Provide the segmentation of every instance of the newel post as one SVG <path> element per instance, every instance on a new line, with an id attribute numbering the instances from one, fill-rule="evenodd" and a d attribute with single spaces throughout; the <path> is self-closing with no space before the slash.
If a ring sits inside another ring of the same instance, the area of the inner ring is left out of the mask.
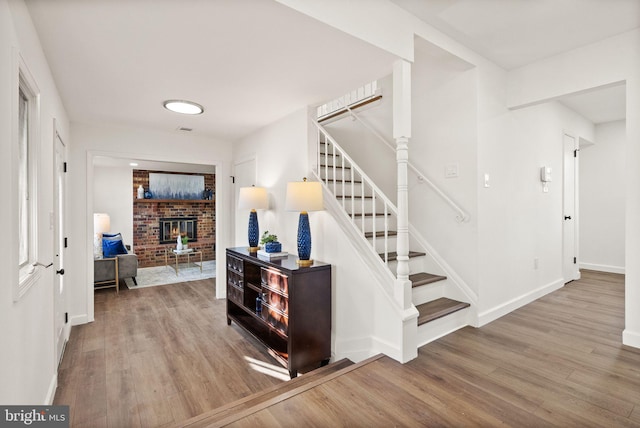
<path id="1" fill-rule="evenodd" d="M 397 206 L 398 210 L 397 241 L 397 268 L 396 283 L 394 289 L 394 296 L 404 309 L 408 309 L 411 305 L 411 283 L 409 279 L 409 232 L 408 209 L 408 143 L 411 136 L 411 64 L 404 60 L 399 60 L 394 64 L 393 73 L 393 133 L 396 144 L 397 174 Z"/>

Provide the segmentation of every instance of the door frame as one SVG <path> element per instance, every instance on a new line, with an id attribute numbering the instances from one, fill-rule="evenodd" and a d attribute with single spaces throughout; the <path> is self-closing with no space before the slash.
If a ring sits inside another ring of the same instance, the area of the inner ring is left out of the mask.
<path id="1" fill-rule="evenodd" d="M 245 231 L 245 239 L 240 240 L 241 244 L 238 243 L 239 234 L 241 234 L 240 229 L 247 224 L 248 213 L 243 214 L 237 211 L 239 190 L 243 185 L 242 180 L 239 176 L 239 170 L 241 165 L 253 163 L 252 175 L 251 180 L 251 185 L 257 185 L 257 156 L 252 154 L 241 158 L 234 162 L 233 167 L 233 179 L 231 183 L 230 193 L 233 199 L 234 215 L 232 215 L 232 219 L 233 241 L 234 245 L 244 245 L 247 243 L 246 238 L 246 228 Z M 241 217 L 246 214 L 247 217 Z"/>
<path id="2" fill-rule="evenodd" d="M 66 233 L 67 191 L 66 171 L 67 153 L 66 146 L 58 130 L 55 118 L 53 124 L 53 180 L 54 186 L 53 203 L 53 221 L 54 237 L 53 241 L 54 267 L 56 272 L 62 270 L 66 259 L 64 242 Z M 56 368 L 62 360 L 66 344 L 70 338 L 71 324 L 69 320 L 69 287 L 65 283 L 65 275 L 55 273 L 54 278 L 54 308 L 53 312 L 54 348 L 54 361 Z M 60 150 L 61 158 L 57 157 Z"/>
<path id="3" fill-rule="evenodd" d="M 563 168 L 562 173 L 563 181 L 562 190 L 562 268 L 564 283 L 580 279 L 579 260 L 579 159 L 579 139 L 572 133 L 564 131 L 562 137 Z M 572 192 L 574 196 L 568 195 L 573 203 L 573 207 L 566 207 L 566 191 Z M 573 174 L 567 174 L 567 164 L 573 164 Z M 567 137 L 573 140 L 571 150 L 567 150 Z M 567 228 L 573 228 L 572 239 L 568 239 Z M 571 260 L 571 252 L 575 261 Z M 572 219 L 565 219 L 568 215 Z"/>
<path id="4" fill-rule="evenodd" d="M 217 263 L 224 263 L 225 257 L 225 250 L 231 240 L 229 230 L 231 211 L 231 203 L 228 188 L 228 184 L 230 173 L 230 161 L 223 159 L 211 158 L 207 156 L 203 157 L 196 154 L 187 155 L 178 159 L 170 153 L 159 152 L 152 154 L 141 152 L 130 152 L 122 150 L 107 151 L 101 150 L 87 150 L 85 158 L 86 175 L 85 200 L 85 237 L 84 241 L 85 263 L 86 268 L 84 279 L 86 286 L 86 314 L 72 319 L 73 326 L 95 321 L 94 288 L 93 280 L 94 268 L 93 245 L 94 180 L 94 159 L 98 157 L 105 157 L 117 159 L 136 159 L 144 161 L 173 162 L 209 165 L 214 166 L 216 176 L 215 195 L 216 199 L 215 208 L 216 230 L 215 235 L 216 251 L 215 249 Z M 226 298 L 226 275 L 216 275 L 215 282 L 216 299 Z"/>

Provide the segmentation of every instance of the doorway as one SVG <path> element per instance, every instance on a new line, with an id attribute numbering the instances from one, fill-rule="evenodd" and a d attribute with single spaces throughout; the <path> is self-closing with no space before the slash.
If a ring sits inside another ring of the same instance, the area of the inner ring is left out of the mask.
<path id="1" fill-rule="evenodd" d="M 578 184 L 577 175 L 578 148 L 576 138 L 568 134 L 564 134 L 563 139 L 563 253 L 563 270 L 564 284 L 580 278 L 578 264 L 578 231 L 577 189 Z"/>
<path id="2" fill-rule="evenodd" d="M 234 207 L 238 206 L 239 189 L 242 187 L 249 187 L 256 184 L 256 158 L 249 158 L 234 164 L 234 182 L 232 191 L 234 196 Z M 235 210 L 235 213 L 233 229 L 235 232 L 235 236 L 234 243 L 239 243 L 248 244 L 247 228 L 249 213 L 241 210 Z"/>
<path id="3" fill-rule="evenodd" d="M 67 290 L 65 286 L 64 267 L 66 243 L 65 233 L 66 193 L 66 146 L 54 126 L 55 139 L 54 144 L 54 238 L 54 267 L 56 271 L 54 278 L 54 332 L 56 355 L 56 366 L 61 362 L 65 346 L 70 334 L 70 324 L 68 318 Z"/>

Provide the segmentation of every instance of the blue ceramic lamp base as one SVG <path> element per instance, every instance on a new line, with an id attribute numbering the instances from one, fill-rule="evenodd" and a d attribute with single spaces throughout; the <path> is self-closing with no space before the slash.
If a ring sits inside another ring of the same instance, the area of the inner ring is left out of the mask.
<path id="1" fill-rule="evenodd" d="M 297 264 L 301 266 L 311 266 L 314 261 L 310 259 L 311 249 L 311 236 L 309 220 L 307 212 L 303 211 L 300 215 L 299 219 L 297 240 L 298 254 L 299 259 L 297 260 Z"/>
<path id="2" fill-rule="evenodd" d="M 259 228 L 257 214 L 256 210 L 252 210 L 249 217 L 248 232 L 248 239 L 249 245 L 248 252 L 257 252 L 259 249 L 258 245 L 259 239 Z"/>

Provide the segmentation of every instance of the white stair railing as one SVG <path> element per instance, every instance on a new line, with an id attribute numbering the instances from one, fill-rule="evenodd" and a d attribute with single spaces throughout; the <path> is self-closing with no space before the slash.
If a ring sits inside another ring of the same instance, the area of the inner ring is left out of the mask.
<path id="1" fill-rule="evenodd" d="M 339 202 L 350 219 L 352 224 L 362 232 L 363 236 L 371 235 L 370 247 L 375 254 L 379 254 L 384 262 L 388 265 L 390 249 L 389 241 L 391 234 L 391 220 L 397 219 L 398 212 L 396 207 L 323 127 L 316 120 L 310 119 L 317 128 L 316 153 L 318 179 L 323 182 Z M 383 254 L 379 253 L 379 239 L 382 241 Z M 376 217 L 382 217 L 382 223 L 379 229 Z M 369 205 L 364 201 L 370 200 Z M 366 220 L 370 215 L 371 221 Z"/>
<path id="2" fill-rule="evenodd" d="M 456 213 L 456 220 L 461 223 L 466 221 L 469 219 L 469 215 L 434 183 L 414 165 L 410 161 L 408 164 L 409 169 L 413 171 L 418 177 L 422 181 L 429 185 L 435 193 L 447 203 Z M 391 150 L 395 152 L 395 147 L 390 143 L 376 130 L 366 122 L 359 117 L 353 110 L 347 106 L 346 108 L 349 112 L 351 116 L 355 119 L 381 141 Z"/>

